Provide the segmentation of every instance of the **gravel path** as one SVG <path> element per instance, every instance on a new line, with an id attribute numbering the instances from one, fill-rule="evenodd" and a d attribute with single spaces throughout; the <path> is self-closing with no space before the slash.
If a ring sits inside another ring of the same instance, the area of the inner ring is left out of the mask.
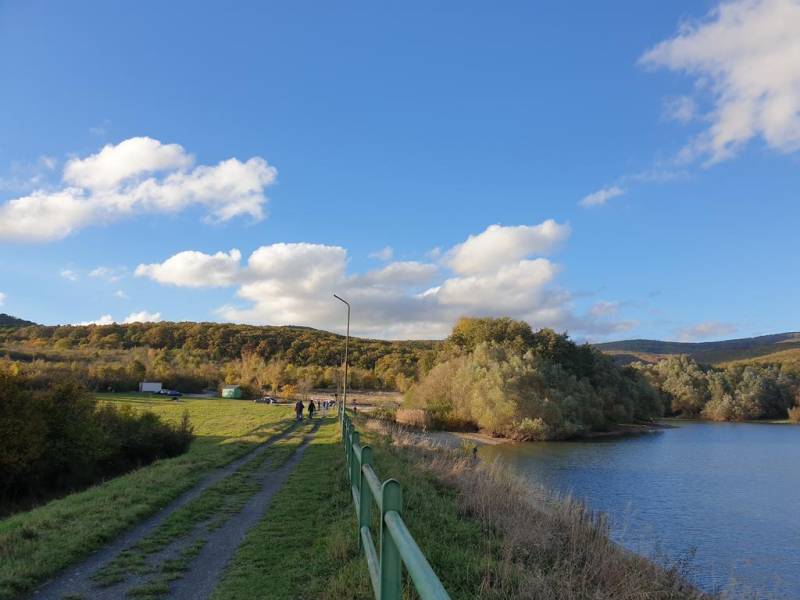
<path id="1" fill-rule="evenodd" d="M 294 432 L 298 423 L 294 423 L 281 432 L 273 436 L 251 452 L 209 475 L 193 488 L 180 496 L 158 512 L 92 555 L 82 562 L 70 568 L 37 590 L 32 597 L 38 600 L 60 600 L 65 597 L 99 598 L 103 594 L 99 592 L 91 578 L 98 571 L 105 566 L 124 550 L 132 546 L 154 531 L 174 512 L 197 498 L 210 487 L 257 458 L 275 443 L 286 438 Z M 121 598 L 120 589 L 110 598 Z"/>
<path id="2" fill-rule="evenodd" d="M 241 511 L 220 528 L 210 534 L 205 545 L 182 578 L 173 583 L 169 597 L 178 600 L 196 600 L 210 597 L 224 570 L 249 531 L 254 526 L 263 518 L 275 493 L 284 483 L 301 459 L 310 442 L 320 425 L 319 420 L 312 430 L 306 435 L 302 444 L 285 464 L 275 471 L 269 471 L 263 479 L 261 489 L 252 497 Z"/>

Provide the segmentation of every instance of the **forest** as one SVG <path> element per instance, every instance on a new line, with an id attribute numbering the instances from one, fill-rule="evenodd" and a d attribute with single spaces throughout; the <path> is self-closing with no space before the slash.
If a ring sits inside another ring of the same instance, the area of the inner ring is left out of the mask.
<path id="1" fill-rule="evenodd" d="M 792 365 L 780 364 L 740 363 L 722 367 L 704 366 L 684 354 L 669 357 L 652 364 L 636 363 L 632 366 L 645 376 L 650 383 L 662 393 L 667 402 L 665 409 L 667 414 L 692 418 L 703 418 L 716 421 L 738 421 L 762 419 L 788 419 L 800 422 L 800 373 Z"/>
<path id="2" fill-rule="evenodd" d="M 176 323 L 160 322 L 119 325 L 0 327 L 0 363 L 17 363 L 35 388 L 47 388 L 52 381 L 75 380 L 94 391 L 132 391 L 143 380 L 161 381 L 167 387 L 187 392 L 198 392 L 230 383 L 243 385 L 247 394 L 254 395 L 268 390 L 276 394 L 287 385 L 293 388 L 333 388 L 338 385 L 345 337 L 328 332 L 300 327 L 253 326 L 212 323 Z M 394 342 L 352 338 L 349 352 L 350 386 L 367 390 L 404 390 L 433 364 L 437 342 L 417 341 Z"/>

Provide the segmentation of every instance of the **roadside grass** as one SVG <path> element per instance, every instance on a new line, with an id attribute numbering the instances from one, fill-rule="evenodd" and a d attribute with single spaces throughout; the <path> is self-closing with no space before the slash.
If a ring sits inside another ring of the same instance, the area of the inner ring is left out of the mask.
<path id="1" fill-rule="evenodd" d="M 298 466 L 274 499 L 266 516 L 242 544 L 212 596 L 214 600 L 248 599 L 256 597 L 279 598 L 372 599 L 373 595 L 363 553 L 359 552 L 354 509 L 345 470 L 344 454 L 336 422 L 331 422 L 322 427 Z M 478 598 L 488 565 L 493 564 L 500 545 L 497 537 L 482 531 L 477 523 L 460 515 L 453 490 L 440 485 L 429 475 L 403 459 L 388 452 L 382 444 L 375 444 L 375 469 L 382 480 L 394 476 L 404 485 L 404 517 L 416 540 L 453 598 Z M 407 598 L 416 597 L 407 581 Z"/>
<path id="2" fill-rule="evenodd" d="M 153 579 L 128 591 L 128 595 L 150 598 L 162 597 L 164 584 L 180 578 L 205 543 L 203 533 L 222 527 L 229 518 L 239 512 L 261 485 L 258 473 L 265 468 L 271 471 L 281 467 L 302 442 L 303 436 L 312 429 L 311 423 L 298 428 L 287 438 L 276 442 L 255 459 L 207 489 L 197 498 L 174 512 L 152 533 L 130 548 L 124 551 L 96 574 L 94 579 L 100 586 L 109 586 L 124 580 L 130 575 L 156 575 Z M 188 537 L 178 557 L 164 560 L 158 564 L 150 564 L 148 558 L 166 549 L 173 543 Z M 200 525 L 205 526 L 198 531 Z"/>
<path id="3" fill-rule="evenodd" d="M 16 598 L 33 589 L 61 570 L 94 552 L 143 519 L 150 516 L 199 482 L 206 474 L 242 456 L 257 445 L 291 424 L 291 408 L 239 401 L 195 399 L 180 402 L 166 401 L 142 395 L 100 394 L 98 399 L 152 411 L 173 422 L 178 422 L 185 409 L 189 414 L 197 436 L 187 454 L 161 461 L 85 490 L 51 502 L 27 512 L 17 514 L 0 521 L 0 600 Z"/>

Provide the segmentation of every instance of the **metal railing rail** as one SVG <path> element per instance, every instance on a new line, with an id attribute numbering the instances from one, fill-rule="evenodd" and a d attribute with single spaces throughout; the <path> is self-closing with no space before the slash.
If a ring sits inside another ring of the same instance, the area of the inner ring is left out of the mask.
<path id="1" fill-rule="evenodd" d="M 342 434 L 347 462 L 347 469 L 358 522 L 360 547 L 364 549 L 371 581 L 376 600 L 400 600 L 402 596 L 402 568 L 404 564 L 418 593 L 422 600 L 449 600 L 449 596 L 407 528 L 402 517 L 402 488 L 394 478 L 381 482 L 372 466 L 372 449 L 367 445 L 361 446 L 358 432 L 347 414 L 342 414 Z M 379 554 L 376 550 L 370 526 L 373 502 L 380 513 Z"/>

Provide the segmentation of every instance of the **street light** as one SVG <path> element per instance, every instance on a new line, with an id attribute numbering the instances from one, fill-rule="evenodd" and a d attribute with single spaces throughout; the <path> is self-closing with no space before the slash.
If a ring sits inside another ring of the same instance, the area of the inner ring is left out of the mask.
<path id="1" fill-rule="evenodd" d="M 347 317 L 346 336 L 344 360 L 344 372 L 343 393 L 343 397 L 341 411 L 341 419 L 343 419 L 344 411 L 346 406 L 347 390 L 348 364 L 348 351 L 349 339 L 350 317 L 351 308 L 350 303 L 334 293 L 333 296 L 347 306 Z"/>

